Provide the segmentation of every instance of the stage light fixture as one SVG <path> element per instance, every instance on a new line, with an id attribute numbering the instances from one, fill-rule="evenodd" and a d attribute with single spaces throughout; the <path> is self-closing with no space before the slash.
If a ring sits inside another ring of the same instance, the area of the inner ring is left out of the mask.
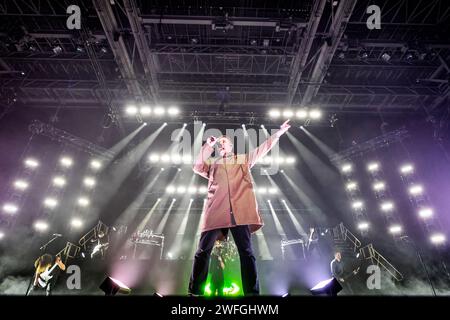
<path id="1" fill-rule="evenodd" d="M 269 188 L 268 190 L 269 194 L 277 194 L 278 193 L 278 189 L 276 188 Z"/>
<path id="2" fill-rule="evenodd" d="M 342 287 L 338 281 L 334 278 L 335 277 L 319 282 L 317 285 L 310 289 L 312 295 L 325 296 L 336 296 L 342 289 Z"/>
<path id="3" fill-rule="evenodd" d="M 181 158 L 180 155 L 175 154 L 171 156 L 171 159 L 172 163 L 179 164 L 181 162 Z"/>
<path id="4" fill-rule="evenodd" d="M 385 201 L 387 202 L 383 202 L 380 207 L 382 211 L 387 212 L 392 211 L 394 207 L 394 204 L 391 202 L 389 201 Z"/>
<path id="5" fill-rule="evenodd" d="M 141 106 L 140 110 L 140 114 L 143 116 L 147 116 L 150 115 L 152 110 L 151 109 L 149 106 L 145 105 L 146 106 Z"/>
<path id="6" fill-rule="evenodd" d="M 73 159 L 69 157 L 65 156 L 60 158 L 60 163 L 63 167 L 68 168 L 72 166 L 73 164 Z"/>
<path id="7" fill-rule="evenodd" d="M 406 164 L 402 166 L 401 165 L 400 171 L 403 175 L 407 175 L 413 173 L 414 171 L 414 166 L 411 164 Z"/>
<path id="8" fill-rule="evenodd" d="M 5 236 L 5 234 L 4 233 L 0 231 L 0 240 L 2 240 Z"/>
<path id="9" fill-rule="evenodd" d="M 154 163 L 158 162 L 160 158 L 158 154 L 151 154 L 149 157 L 150 162 Z"/>
<path id="10" fill-rule="evenodd" d="M 433 244 L 438 245 L 444 243 L 446 240 L 446 238 L 444 234 L 440 233 L 435 233 L 430 236 L 430 240 Z"/>
<path id="11" fill-rule="evenodd" d="M 138 112 L 138 108 L 134 105 L 128 105 L 125 110 L 126 114 L 129 115 L 136 115 Z"/>
<path id="12" fill-rule="evenodd" d="M 171 159 L 169 155 L 167 154 L 162 154 L 160 158 L 161 162 L 166 163 L 170 162 L 170 158 Z"/>
<path id="13" fill-rule="evenodd" d="M 296 162 L 296 159 L 293 157 L 287 157 L 286 159 L 286 163 L 288 164 L 292 164 Z"/>
<path id="14" fill-rule="evenodd" d="M 269 115 L 270 117 L 275 119 L 280 117 L 281 116 L 281 112 L 280 111 L 276 109 L 273 109 L 269 111 Z"/>
<path id="15" fill-rule="evenodd" d="M 352 172 L 352 165 L 350 164 L 344 164 L 341 169 L 343 171 L 341 172 L 347 173 Z"/>
<path id="16" fill-rule="evenodd" d="M 99 287 L 105 294 L 105 296 L 113 296 L 117 294 L 117 293 L 128 294 L 131 292 L 131 289 L 129 288 L 124 284 L 120 281 L 111 277 L 106 277 L 106 278 Z"/>
<path id="17" fill-rule="evenodd" d="M 186 192 L 186 188 L 183 186 L 179 186 L 177 189 L 177 193 L 182 194 L 184 194 Z"/>
<path id="18" fill-rule="evenodd" d="M 257 189 L 259 194 L 267 194 L 267 188 L 261 187 Z"/>
<path id="19" fill-rule="evenodd" d="M 360 222 L 359 224 L 358 222 L 357 228 L 360 230 L 367 230 L 369 227 L 369 223 L 367 222 Z"/>
<path id="20" fill-rule="evenodd" d="M 47 230 L 48 230 L 49 227 L 48 223 L 42 220 L 39 220 L 35 222 L 34 225 L 33 225 L 36 231 L 43 232 Z"/>
<path id="21" fill-rule="evenodd" d="M 90 200 L 88 198 L 84 197 L 79 197 L 77 201 L 79 206 L 84 207 L 85 207 L 89 206 L 90 202 Z"/>
<path id="22" fill-rule="evenodd" d="M 288 109 L 289 110 L 284 110 L 283 113 L 283 117 L 288 118 L 289 118 L 293 117 L 294 113 L 292 110 Z"/>
<path id="23" fill-rule="evenodd" d="M 348 191 L 352 191 L 357 189 L 357 183 L 352 181 L 351 181 L 347 183 L 346 188 Z"/>
<path id="24" fill-rule="evenodd" d="M 171 116 L 175 116 L 179 114 L 179 109 L 176 107 L 170 107 L 168 110 L 168 114 Z"/>
<path id="25" fill-rule="evenodd" d="M 373 189 L 376 191 L 380 191 L 385 190 L 385 183 L 383 182 L 375 182 L 373 185 Z"/>
<path id="26" fill-rule="evenodd" d="M 165 114 L 165 110 L 164 108 L 160 106 L 156 106 L 153 111 L 156 116 L 161 116 Z"/>
<path id="27" fill-rule="evenodd" d="M 392 234 L 398 234 L 402 232 L 402 227 L 400 225 L 396 224 L 393 225 L 389 227 L 389 232 Z"/>
<path id="28" fill-rule="evenodd" d="M 432 217 L 433 215 L 434 214 L 432 209 L 430 208 L 421 208 L 418 213 L 419 213 L 419 217 L 423 219 L 427 219 Z"/>
<path id="29" fill-rule="evenodd" d="M 386 62 L 387 62 L 391 59 L 391 55 L 385 52 L 386 53 L 383 53 L 381 57 L 383 61 L 384 60 Z"/>
<path id="30" fill-rule="evenodd" d="M 359 200 L 355 201 L 352 204 L 353 209 L 362 209 L 363 207 L 363 202 Z"/>
<path id="31" fill-rule="evenodd" d="M 305 109 L 301 109 L 296 112 L 296 117 L 299 119 L 306 119 L 308 116 L 308 111 Z"/>
<path id="32" fill-rule="evenodd" d="M 17 180 L 13 182 L 15 183 L 13 184 L 15 189 L 20 190 L 22 191 L 27 189 L 29 186 L 28 182 L 24 180 L 20 179 Z"/>
<path id="33" fill-rule="evenodd" d="M 53 185 L 60 188 L 65 186 L 66 184 L 66 179 L 64 177 L 60 176 L 56 176 L 55 178 L 54 176 L 52 183 L 53 181 Z"/>
<path id="34" fill-rule="evenodd" d="M 412 185 L 409 189 L 409 193 L 414 196 L 417 196 L 422 194 L 423 192 L 423 186 L 419 185 Z"/>
<path id="35" fill-rule="evenodd" d="M 197 192 L 197 188 L 193 186 L 190 186 L 188 189 L 188 193 L 191 194 L 195 194 Z"/>
<path id="36" fill-rule="evenodd" d="M 17 205 L 16 205 L 12 203 L 5 203 L 2 208 L 5 213 L 9 214 L 13 214 L 17 213 L 18 209 Z"/>
<path id="37" fill-rule="evenodd" d="M 166 192 L 171 194 L 174 193 L 175 193 L 176 189 L 174 186 L 169 186 L 166 188 Z"/>
<path id="38" fill-rule="evenodd" d="M 322 116 L 322 112 L 320 110 L 316 109 L 311 109 L 309 113 L 309 117 L 314 120 L 320 119 Z"/>
<path id="39" fill-rule="evenodd" d="M 378 171 L 380 166 L 379 167 L 379 163 L 375 162 L 370 162 L 372 163 L 369 163 L 367 167 L 368 171 L 373 172 L 374 172 Z"/>
<path id="40" fill-rule="evenodd" d="M 182 158 L 183 163 L 186 164 L 190 164 L 192 161 L 192 157 L 189 155 L 184 155 Z"/>
<path id="41" fill-rule="evenodd" d="M 71 226 L 74 228 L 81 228 L 83 225 L 83 221 L 81 219 L 77 218 L 73 218 L 71 221 Z"/>
<path id="42" fill-rule="evenodd" d="M 57 199 L 50 197 L 46 197 L 48 198 L 45 198 L 43 202 L 44 206 L 51 209 L 55 208 L 58 204 L 58 203 Z"/>
<path id="43" fill-rule="evenodd" d="M 102 162 L 99 160 L 94 159 L 94 160 L 91 161 L 90 164 L 91 169 L 96 170 L 98 170 L 102 168 Z"/>
<path id="44" fill-rule="evenodd" d="M 198 188 L 198 192 L 201 194 L 206 194 L 208 191 L 207 187 L 203 186 L 202 186 Z"/>
<path id="45" fill-rule="evenodd" d="M 86 187 L 91 188 L 93 188 L 96 184 L 96 180 L 92 177 L 85 177 L 83 181 L 83 183 Z"/>
<path id="46" fill-rule="evenodd" d="M 26 159 L 25 159 L 24 163 L 26 167 L 33 169 L 39 166 L 39 162 L 36 159 L 32 158 L 28 158 Z"/>

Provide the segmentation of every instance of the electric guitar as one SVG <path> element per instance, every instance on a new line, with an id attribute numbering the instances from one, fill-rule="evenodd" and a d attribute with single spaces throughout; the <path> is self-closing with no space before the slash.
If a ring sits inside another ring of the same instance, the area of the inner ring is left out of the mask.
<path id="1" fill-rule="evenodd" d="M 37 281 L 38 285 L 42 288 L 46 288 L 49 282 L 54 276 L 55 275 L 51 275 L 53 271 L 58 265 L 56 262 L 51 268 L 48 267 L 47 269 L 38 276 Z"/>

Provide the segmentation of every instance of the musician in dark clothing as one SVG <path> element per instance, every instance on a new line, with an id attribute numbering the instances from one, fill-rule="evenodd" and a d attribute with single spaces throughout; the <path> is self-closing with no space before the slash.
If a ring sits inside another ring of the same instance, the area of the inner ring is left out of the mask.
<path id="1" fill-rule="evenodd" d="M 341 282 L 345 282 L 345 280 L 343 278 L 344 271 L 342 261 L 341 263 L 342 255 L 341 257 L 341 252 L 337 251 L 336 250 L 334 257 L 336 258 L 335 259 L 331 261 L 330 268 L 331 266 L 331 272 L 333 276 L 334 277 Z"/>
<path id="2" fill-rule="evenodd" d="M 221 241 L 217 240 L 211 254 L 210 267 L 211 277 L 210 288 L 212 296 L 219 296 L 223 295 L 224 281 L 224 272 L 225 264 L 223 256 L 223 246 Z"/>

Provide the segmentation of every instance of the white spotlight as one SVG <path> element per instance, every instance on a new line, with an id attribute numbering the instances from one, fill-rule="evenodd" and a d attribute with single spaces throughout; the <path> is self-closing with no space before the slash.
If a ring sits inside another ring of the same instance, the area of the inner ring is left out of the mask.
<path id="1" fill-rule="evenodd" d="M 296 112 L 296 117 L 300 119 L 306 119 L 308 116 L 308 111 L 305 109 L 301 109 Z"/>
<path id="2" fill-rule="evenodd" d="M 412 173 L 414 170 L 414 168 L 412 164 L 406 164 L 402 166 L 401 165 L 400 171 L 403 175 L 407 175 Z"/>
<path id="3" fill-rule="evenodd" d="M 50 197 L 48 197 L 44 199 L 44 203 L 43 201 L 45 207 L 50 208 L 54 208 L 58 205 L 58 201 L 54 198 Z"/>
<path id="4" fill-rule="evenodd" d="M 348 173 L 352 171 L 352 165 L 350 164 L 344 164 L 341 169 L 343 171 L 341 172 Z"/>
<path id="5" fill-rule="evenodd" d="M 179 109 L 176 107 L 170 107 L 168 110 L 168 114 L 171 116 L 175 116 L 179 114 Z"/>
<path id="6" fill-rule="evenodd" d="M 66 185 L 66 181 L 64 177 L 60 176 L 56 176 L 58 177 L 54 177 L 53 181 L 53 185 L 57 187 L 64 187 Z"/>
<path id="7" fill-rule="evenodd" d="M 149 106 L 145 105 L 143 106 L 141 106 L 140 110 L 140 114 L 143 116 L 147 116 L 151 114 L 151 108 Z"/>
<path id="8" fill-rule="evenodd" d="M 102 162 L 98 160 L 92 160 L 90 163 L 90 165 L 91 169 L 96 170 L 97 170 L 101 169 L 102 165 Z"/>
<path id="9" fill-rule="evenodd" d="M 437 245 L 440 244 L 444 243 L 446 240 L 446 238 L 444 234 L 440 233 L 435 233 L 430 236 L 430 240 L 432 243 Z"/>
<path id="10" fill-rule="evenodd" d="M 362 209 L 363 207 L 363 202 L 358 200 L 356 202 L 355 200 L 352 204 L 352 208 L 355 209 Z"/>
<path id="11" fill-rule="evenodd" d="M 79 206 L 84 207 L 85 207 L 89 206 L 90 202 L 88 198 L 84 197 L 82 197 L 78 198 L 78 202 L 77 200 Z"/>
<path id="12" fill-rule="evenodd" d="M 15 204 L 11 203 L 5 203 L 2 208 L 5 213 L 9 214 L 13 214 L 17 213 L 18 209 L 18 208 Z"/>
<path id="13" fill-rule="evenodd" d="M 183 186 L 179 186 L 177 189 L 177 193 L 182 194 L 186 192 L 186 188 Z"/>
<path id="14" fill-rule="evenodd" d="M 129 115 L 136 115 L 138 112 L 138 108 L 134 105 L 128 105 L 125 110 L 126 114 Z"/>
<path id="15" fill-rule="evenodd" d="M 160 158 L 158 154 L 151 154 L 149 158 L 150 162 L 154 163 L 159 161 Z"/>
<path id="16" fill-rule="evenodd" d="M 171 159 L 172 163 L 179 164 L 181 161 L 181 159 L 180 155 L 176 154 L 175 154 L 171 156 Z"/>
<path id="17" fill-rule="evenodd" d="M 420 185 L 412 185 L 409 189 L 409 193 L 414 196 L 421 195 L 423 192 L 423 187 Z"/>
<path id="18" fill-rule="evenodd" d="M 314 109 L 309 112 L 309 117 L 312 119 L 317 120 L 315 119 L 320 119 L 322 117 L 322 113 L 321 111 L 317 109 Z"/>
<path id="19" fill-rule="evenodd" d="M 291 164 L 295 163 L 296 161 L 297 160 L 293 157 L 287 157 L 286 159 L 286 163 Z"/>
<path id="20" fill-rule="evenodd" d="M 433 216 L 433 210 L 430 208 L 421 208 L 419 211 L 419 217 L 423 219 L 427 219 Z"/>
<path id="21" fill-rule="evenodd" d="M 292 110 L 284 110 L 283 113 L 283 117 L 288 118 L 289 118 L 293 117 L 294 113 Z"/>
<path id="22" fill-rule="evenodd" d="M 29 186 L 28 182 L 27 182 L 24 180 L 19 179 L 15 181 L 14 182 L 14 188 L 18 190 L 22 190 L 22 191 L 28 188 Z"/>
<path id="23" fill-rule="evenodd" d="M 263 194 L 267 194 L 267 188 L 261 187 L 262 188 L 258 188 L 258 193 Z"/>
<path id="24" fill-rule="evenodd" d="M 268 190 L 269 194 L 277 194 L 278 193 L 278 189 L 276 188 L 269 188 Z"/>
<path id="25" fill-rule="evenodd" d="M 206 194 L 208 191 L 207 187 L 203 186 L 201 186 L 200 188 L 199 186 L 198 192 L 201 194 Z"/>
<path id="26" fill-rule="evenodd" d="M 4 233 L 0 231 L 0 240 L 4 238 L 5 234 Z"/>
<path id="27" fill-rule="evenodd" d="M 83 226 L 83 221 L 81 219 L 77 218 L 73 218 L 71 221 L 71 226 L 75 228 L 79 228 Z"/>
<path id="28" fill-rule="evenodd" d="M 83 183 L 86 187 L 91 188 L 93 188 L 96 184 L 96 180 L 92 177 L 85 177 L 83 181 Z"/>
<path id="29" fill-rule="evenodd" d="M 281 112 L 279 110 L 275 109 L 269 111 L 269 116 L 272 118 L 279 118 L 281 116 Z"/>
<path id="30" fill-rule="evenodd" d="M 39 162 L 36 159 L 32 158 L 28 158 L 26 159 L 25 159 L 24 163 L 26 167 L 33 169 L 39 166 Z"/>
<path id="31" fill-rule="evenodd" d="M 72 166 L 73 165 L 73 161 L 72 158 L 65 156 L 60 159 L 60 163 L 63 167 L 68 168 Z"/>
<path id="32" fill-rule="evenodd" d="M 259 126 L 262 128 L 260 129 L 265 129 L 265 126 L 263 125 Z"/>
<path id="33" fill-rule="evenodd" d="M 373 184 L 373 189 L 376 191 L 380 191 L 385 190 L 385 183 L 383 182 L 377 182 Z"/>
<path id="34" fill-rule="evenodd" d="M 398 234 L 402 232 L 402 227 L 400 225 L 396 224 L 389 227 L 389 232 L 392 234 Z"/>
<path id="35" fill-rule="evenodd" d="M 193 186 L 191 186 L 188 188 L 188 192 L 189 194 L 193 194 L 197 193 L 197 188 Z"/>
<path id="36" fill-rule="evenodd" d="M 182 158 L 182 162 L 185 164 L 190 164 L 192 161 L 192 157 L 189 155 L 184 155 Z"/>
<path id="37" fill-rule="evenodd" d="M 382 211 L 387 212 L 393 210 L 394 206 L 395 205 L 391 202 L 387 201 L 385 202 L 383 202 L 380 207 Z"/>
<path id="38" fill-rule="evenodd" d="M 48 223 L 44 221 L 40 220 L 39 220 L 34 223 L 34 227 L 36 231 L 42 232 L 46 231 L 49 227 Z"/>
<path id="39" fill-rule="evenodd" d="M 363 230 L 367 230 L 369 227 L 369 223 L 365 222 L 360 222 L 357 227 L 358 229 Z"/>
<path id="40" fill-rule="evenodd" d="M 153 111 L 155 115 L 160 116 L 164 115 L 165 114 L 165 110 L 164 108 L 160 106 L 156 106 Z"/>
<path id="41" fill-rule="evenodd" d="M 357 183 L 352 181 L 348 183 L 347 182 L 346 188 L 348 191 L 352 191 L 357 189 Z"/>
<path id="42" fill-rule="evenodd" d="M 174 193 L 175 193 L 176 189 L 174 186 L 169 186 L 166 188 L 166 192 L 171 194 Z"/>
<path id="43" fill-rule="evenodd" d="M 379 171 L 379 164 L 376 162 L 371 162 L 373 163 L 369 163 L 367 167 L 368 171 L 373 172 L 377 171 L 378 169 Z"/>
<path id="44" fill-rule="evenodd" d="M 160 158 L 163 163 L 167 163 L 170 162 L 170 156 L 168 154 L 164 154 L 160 156 L 162 157 Z"/>

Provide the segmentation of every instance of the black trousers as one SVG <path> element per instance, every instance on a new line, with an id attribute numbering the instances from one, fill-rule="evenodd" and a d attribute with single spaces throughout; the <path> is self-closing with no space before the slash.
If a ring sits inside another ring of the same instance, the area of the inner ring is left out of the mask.
<path id="1" fill-rule="evenodd" d="M 240 258 L 241 274 L 244 295 L 259 295 L 259 285 L 256 266 L 256 259 L 253 253 L 251 241 L 251 235 L 248 225 L 229 228 L 232 234 L 239 253 Z M 216 229 L 214 230 L 206 231 L 201 234 L 198 248 L 195 255 L 189 286 L 189 293 L 199 295 L 203 295 L 204 286 L 207 279 L 210 256 L 212 249 L 216 240 L 222 233 L 222 229 Z"/>

